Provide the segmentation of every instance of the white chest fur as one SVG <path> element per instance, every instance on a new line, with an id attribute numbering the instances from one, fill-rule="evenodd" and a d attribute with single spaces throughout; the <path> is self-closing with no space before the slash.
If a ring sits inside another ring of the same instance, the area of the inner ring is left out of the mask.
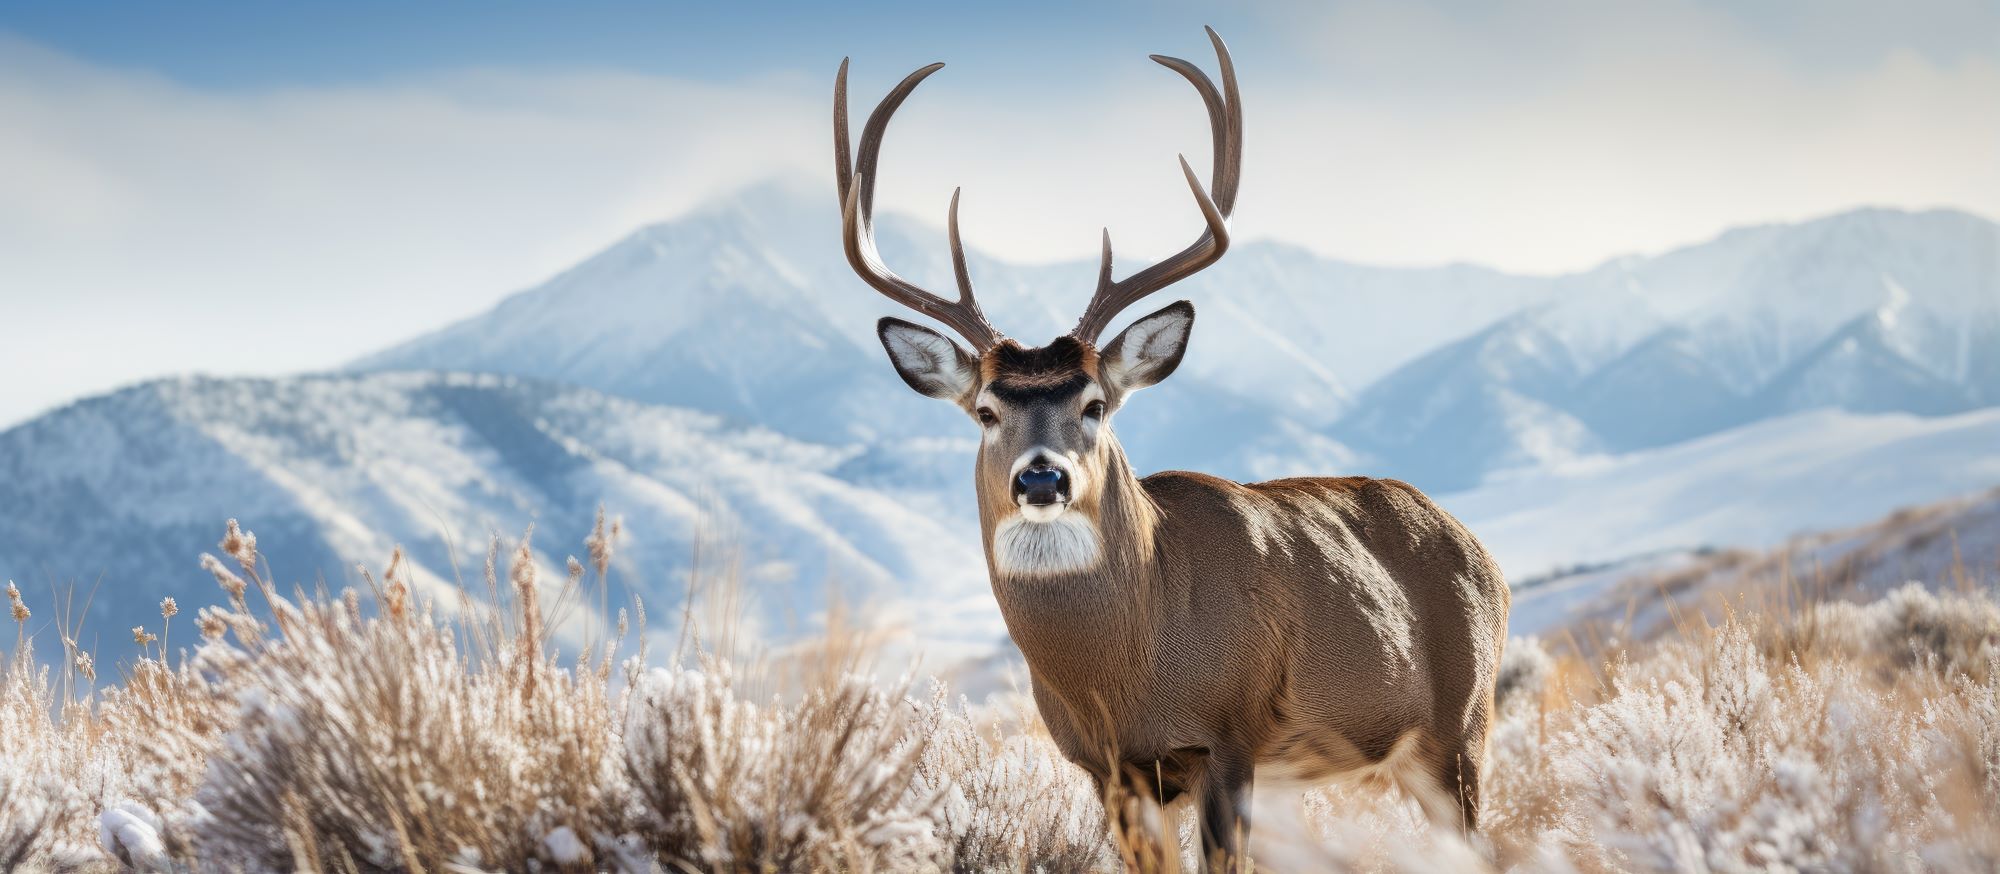
<path id="1" fill-rule="evenodd" d="M 1101 556 L 1100 536 L 1094 524 L 1080 513 L 1065 512 L 1048 521 L 1030 521 L 1017 515 L 1000 522 L 994 532 L 993 557 L 996 571 L 1002 575 L 1036 577 L 1083 571 L 1096 566 Z"/>

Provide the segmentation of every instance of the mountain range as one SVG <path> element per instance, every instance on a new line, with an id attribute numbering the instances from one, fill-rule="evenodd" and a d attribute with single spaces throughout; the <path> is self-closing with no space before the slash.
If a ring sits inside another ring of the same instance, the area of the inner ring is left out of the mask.
<path id="1" fill-rule="evenodd" d="M 1143 467 L 1203 469 L 1243 479 L 1366 467 L 1438 492 L 1473 487 L 1492 471 L 1659 446 L 1817 407 L 1936 416 L 2000 403 L 2000 226 L 1963 212 L 1862 209 L 1799 224 L 1745 228 L 1653 258 L 1621 257 L 1584 273 L 1554 277 L 1517 277 L 1475 267 L 1374 268 L 1333 261 L 1279 243 L 1240 243 L 1221 263 L 1161 296 L 1192 299 L 1199 325 L 1180 373 L 1126 413 L 1121 435 Z M 960 412 L 912 402 L 874 343 L 873 320 L 898 309 L 855 280 L 840 253 L 837 216 L 825 191 L 775 183 L 674 221 L 643 229 L 573 269 L 463 322 L 361 359 L 356 370 L 470 370 L 556 380 L 660 404 L 710 410 L 819 444 L 968 436 Z M 1068 329 L 1088 295 L 1094 262 L 1015 266 L 973 253 L 970 262 L 982 305 L 1002 330 L 1037 344 Z M 886 260 L 918 283 L 950 288 L 948 252 L 935 227 L 885 219 L 876 233 Z"/>
<path id="2" fill-rule="evenodd" d="M 532 523 L 552 580 L 601 505 L 624 517 L 629 539 L 613 578 L 656 604 L 675 604 L 702 563 L 731 562 L 751 590 L 753 622 L 776 637 L 816 621 L 830 587 L 929 641 L 990 643 L 1000 633 L 979 554 L 968 476 L 977 433 L 960 412 L 909 392 L 875 342 L 873 320 L 900 311 L 853 278 L 840 252 L 832 192 L 782 181 L 757 187 L 632 235 L 559 275 L 462 322 L 365 356 L 341 373 L 267 379 L 172 378 L 86 399 L 0 434 L 0 576 L 40 584 L 104 581 L 90 621 L 109 630 L 155 621 L 158 597 L 214 601 L 193 560 L 234 516 L 257 532 L 283 581 L 354 584 L 356 563 L 378 568 L 399 542 L 436 593 L 474 577 L 490 535 L 516 536 Z M 1796 224 L 1750 227 L 1658 256 L 1620 258 L 1576 275 L 1519 277 L 1469 265 L 1384 269 L 1329 260 L 1292 246 L 1252 241 L 1167 295 L 1196 303 L 1197 327 L 1183 367 L 1114 416 L 1121 439 L 1141 471 L 1186 467 L 1246 480 L 1307 473 L 1396 475 L 1427 489 L 1489 541 L 1511 574 L 1667 547 L 1769 542 L 1799 529 L 1860 523 L 1895 508 L 2000 483 L 2000 229 L 1964 212 L 1864 209 Z M 1012 264 L 974 252 L 969 263 L 985 309 L 1003 330 L 1036 344 L 1067 330 L 1089 294 L 1095 263 Z M 886 261 L 920 284 L 950 287 L 942 230 L 888 215 L 876 231 Z"/>

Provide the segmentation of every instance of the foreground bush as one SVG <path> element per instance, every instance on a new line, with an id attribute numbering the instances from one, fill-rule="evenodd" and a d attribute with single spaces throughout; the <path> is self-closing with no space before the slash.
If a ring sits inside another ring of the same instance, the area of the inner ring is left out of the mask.
<path id="1" fill-rule="evenodd" d="M 28 605 L 10 594 L 19 633 L 0 684 L 0 869 L 550 871 L 1115 870 L 1128 861 L 1172 866 L 1177 849 L 1110 837 L 1091 783 L 1058 755 L 1027 705 L 976 707 L 875 682 L 849 657 L 785 692 L 745 665 L 685 649 L 666 659 L 618 651 L 624 630 L 561 660 L 544 619 L 589 573 L 573 560 L 568 580 L 541 581 L 525 544 L 502 582 L 489 557 L 488 583 L 510 607 L 445 617 L 414 596 L 395 559 L 370 596 L 280 595 L 259 576 L 254 539 L 232 525 L 222 559 L 204 558 L 227 603 L 199 611 L 193 656 L 169 665 L 165 645 L 95 692 L 95 665 L 66 641 L 59 671 L 38 668 L 27 639 Z M 1787 617 L 1735 617 L 1598 665 L 1555 655 L 1533 639 L 1509 643 L 1490 755 L 1484 834 L 1469 838 L 1430 830 L 1412 804 L 1353 788 L 1261 796 L 1253 852 L 1272 870 L 1994 870 L 2000 861 L 2000 607 L 1987 595 L 1935 595 L 1912 585 L 1869 605 L 1817 604 Z M 610 545 L 595 542 L 592 557 L 601 583 Z"/>

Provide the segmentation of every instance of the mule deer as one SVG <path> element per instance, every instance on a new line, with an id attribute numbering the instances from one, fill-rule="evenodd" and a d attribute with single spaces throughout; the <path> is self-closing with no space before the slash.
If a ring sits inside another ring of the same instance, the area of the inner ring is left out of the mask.
<path id="1" fill-rule="evenodd" d="M 1355 777 L 1400 785 L 1435 821 L 1469 829 L 1477 825 L 1482 760 L 1509 608 L 1509 591 L 1493 560 L 1461 524 L 1407 483 L 1360 477 L 1287 479 L 1248 485 L 1180 470 L 1136 477 L 1112 430 L 1112 420 L 1134 392 L 1168 378 L 1182 359 L 1195 314 L 1183 300 L 1137 320 L 1104 346 L 1097 339 L 1122 309 L 1220 259 L 1230 243 L 1228 221 L 1239 185 L 1242 123 L 1237 82 L 1226 46 L 1210 29 L 1221 72 L 1221 90 L 1191 62 L 1153 56 L 1195 86 L 1207 108 L 1213 135 L 1213 167 L 1208 187 L 1180 160 L 1207 229 L 1186 250 L 1117 281 L 1107 231 L 1095 293 L 1073 331 L 1038 348 L 1005 339 L 987 320 L 973 294 L 958 230 L 956 191 L 946 221 L 958 293 L 955 301 L 923 290 L 885 267 L 872 240 L 872 211 L 881 142 L 890 117 L 937 63 L 904 78 L 870 114 L 850 163 L 844 60 L 835 88 L 835 153 L 847 259 L 862 279 L 889 298 L 951 327 L 972 346 L 969 351 L 937 331 L 892 317 L 880 320 L 878 334 L 899 374 L 916 392 L 961 406 L 982 431 L 975 472 L 979 515 L 993 593 L 1030 670 L 1034 699 L 1063 753 L 1097 779 L 1167 803 L 1186 793 L 1197 800 L 1205 862 L 1239 859 L 1253 778 L 1321 782 Z"/>

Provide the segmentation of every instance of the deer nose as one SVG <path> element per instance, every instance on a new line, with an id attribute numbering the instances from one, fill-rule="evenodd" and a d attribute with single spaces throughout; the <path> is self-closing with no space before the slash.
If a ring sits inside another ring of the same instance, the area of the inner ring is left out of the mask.
<path id="1" fill-rule="evenodd" d="M 1016 493 L 1030 505 L 1045 505 L 1057 503 L 1066 499 L 1067 477 L 1061 469 L 1047 464 L 1034 464 L 1025 469 L 1016 478 Z"/>

